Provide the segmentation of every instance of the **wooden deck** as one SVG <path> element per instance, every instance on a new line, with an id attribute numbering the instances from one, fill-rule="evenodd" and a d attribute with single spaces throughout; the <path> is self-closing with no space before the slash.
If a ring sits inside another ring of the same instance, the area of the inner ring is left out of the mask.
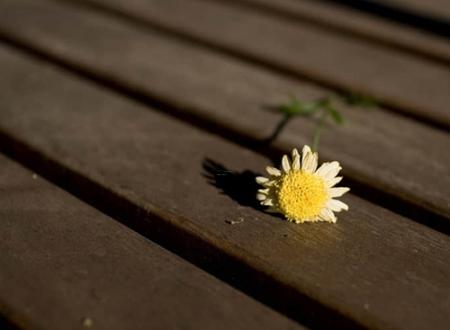
<path id="1" fill-rule="evenodd" d="M 450 329 L 450 5 L 442 0 L 361 1 L 259 0 L 0 0 L 0 233 L 0 329 L 320 329 L 325 328 L 418 329 Z M 320 147 L 321 160 L 338 160 L 344 169 L 345 183 L 353 190 L 343 198 L 351 210 L 340 215 L 337 224 L 292 224 L 264 212 L 256 205 L 254 177 L 288 150 L 310 142 L 316 123 L 308 119 L 293 118 L 273 143 L 263 143 L 274 131 L 281 115 L 267 109 L 284 103 L 290 94 L 305 101 L 349 91 L 374 98 L 379 105 L 373 110 L 341 105 L 347 124 L 326 129 Z M 216 170 L 228 170 L 230 183 L 216 178 Z"/>

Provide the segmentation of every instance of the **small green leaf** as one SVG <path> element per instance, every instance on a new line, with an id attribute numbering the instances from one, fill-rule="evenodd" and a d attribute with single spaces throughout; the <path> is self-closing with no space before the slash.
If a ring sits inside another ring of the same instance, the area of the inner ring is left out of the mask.
<path id="1" fill-rule="evenodd" d="M 292 99 L 289 103 L 282 105 L 278 108 L 280 110 L 279 111 L 288 116 L 292 116 L 297 114 L 301 111 L 301 107 L 299 101 L 295 99 Z"/>
<path id="2" fill-rule="evenodd" d="M 318 111 L 322 109 L 324 105 L 328 101 L 323 99 L 311 101 L 301 101 L 294 97 L 292 97 L 289 103 L 286 104 L 279 107 L 279 111 L 283 113 L 288 116 L 309 116 Z"/>
<path id="3" fill-rule="evenodd" d="M 318 101 L 312 101 L 308 102 L 303 102 L 301 105 L 300 112 L 305 115 L 310 115 L 319 110 L 320 110 L 321 106 Z"/>
<path id="4" fill-rule="evenodd" d="M 317 119 L 313 138 L 313 150 L 317 150 L 319 144 L 322 131 L 327 128 L 326 123 L 328 119 L 327 117 L 330 116 L 335 124 L 343 125 L 344 121 L 344 116 L 335 108 L 334 104 L 337 100 L 336 97 L 338 97 L 348 104 L 355 104 L 363 102 L 373 104 L 372 99 L 355 93 L 348 93 L 344 94 L 333 94 L 329 96 L 310 101 L 302 101 L 293 96 L 291 96 L 288 102 L 277 107 L 276 110 L 285 115 L 267 140 L 270 143 L 275 140 L 288 122 L 296 116 L 309 117 L 313 117 Z"/>
<path id="5" fill-rule="evenodd" d="M 345 122 L 344 121 L 342 114 L 337 110 L 333 107 L 331 106 L 327 106 L 326 109 L 329 113 L 333 119 L 337 124 L 341 125 Z"/>
<path id="6" fill-rule="evenodd" d="M 285 115 L 289 115 L 290 116 L 294 115 L 299 111 L 296 108 L 289 105 L 283 105 L 279 107 L 278 110 Z"/>

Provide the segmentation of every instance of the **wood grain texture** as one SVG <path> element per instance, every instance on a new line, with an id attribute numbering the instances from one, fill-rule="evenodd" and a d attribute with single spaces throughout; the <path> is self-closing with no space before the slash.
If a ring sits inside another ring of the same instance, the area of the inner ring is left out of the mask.
<path id="1" fill-rule="evenodd" d="M 314 24 L 322 27 L 332 33 L 344 34 L 367 41 L 408 52 L 412 52 L 420 56 L 445 63 L 450 63 L 450 45 L 447 39 L 385 19 L 374 17 L 368 13 L 353 10 L 332 2 L 287 0 L 234 0 L 235 2 L 250 6 L 258 10 L 290 20 Z"/>
<path id="2" fill-rule="evenodd" d="M 206 0 L 197 0 L 187 1 L 181 0 L 151 1 L 133 0 L 129 1 L 117 0 L 80 0 L 80 2 L 99 4 L 106 7 L 111 7 L 152 24 L 195 38 L 212 46 L 236 54 L 267 66 L 304 77 L 333 88 L 348 89 L 373 96 L 388 105 L 398 110 L 421 118 L 448 129 L 450 125 L 450 114 L 447 110 L 450 98 L 447 92 L 450 81 L 450 70 L 448 66 L 430 62 L 392 50 L 391 51 L 341 35 L 332 34 L 317 27 L 299 22 L 290 22 L 227 3 L 210 2 Z"/>
<path id="3" fill-rule="evenodd" d="M 446 329 L 449 321 L 450 259 L 450 238 L 349 194 L 345 199 L 352 211 L 341 215 L 337 224 L 293 225 L 253 208 L 229 192 L 224 194 L 206 178 L 202 165 L 207 158 L 251 178 L 251 171 L 259 172 L 269 162 L 267 158 L 155 112 L 145 107 L 40 63 L 35 62 L 3 47 L 0 51 L 0 97 L 2 110 L 0 114 L 0 132 L 26 144 L 33 150 L 65 167 L 64 174 L 79 173 L 93 182 L 87 193 L 94 197 L 97 187 L 107 187 L 106 193 L 128 201 L 136 207 L 127 215 L 140 214 L 136 219 L 155 237 L 160 236 L 174 246 L 186 257 L 199 256 L 204 265 L 215 264 L 221 272 L 229 271 L 225 265 L 238 270 L 233 276 L 236 281 L 252 283 L 262 293 L 269 292 L 274 304 L 285 304 L 298 314 L 309 313 L 312 306 L 303 303 L 305 296 L 337 314 L 342 315 L 360 325 L 373 328 Z M 248 271 L 240 271 L 236 264 L 258 271 L 259 277 Z M 326 322 L 324 314 L 308 315 L 309 318 Z M 209 248 L 197 249 L 196 240 L 200 240 Z M 164 224 L 169 224 L 178 231 L 164 231 Z M 289 287 L 286 291 L 273 290 L 279 284 Z M 235 190 L 246 190 L 247 186 L 236 184 Z M 237 225 L 230 225 L 229 220 L 243 220 Z"/>
<path id="4" fill-rule="evenodd" d="M 174 115 L 187 116 L 202 120 L 205 126 L 220 127 L 228 132 L 228 136 L 236 135 L 256 141 L 264 139 L 271 135 L 281 117 L 265 109 L 286 101 L 289 93 L 297 96 L 301 99 L 311 99 L 328 95 L 330 91 L 307 83 L 290 79 L 264 71 L 259 68 L 176 41 L 164 38 L 160 34 L 137 29 L 88 11 L 78 10 L 51 2 L 18 0 L 0 8 L 0 28 L 14 38 L 82 71 L 118 84 L 127 90 L 170 105 L 165 111 L 178 110 Z M 325 159 L 339 159 L 344 166 L 345 174 L 354 180 L 388 193 L 400 199 L 445 217 L 450 218 L 450 177 L 449 172 L 450 154 L 445 152 L 450 144 L 449 135 L 382 110 L 343 109 L 347 120 L 346 126 L 329 128 L 322 139 L 321 153 Z M 292 120 L 275 143 L 276 148 L 284 150 L 306 143 L 310 143 L 315 125 L 311 122 L 302 120 Z"/>
<path id="5" fill-rule="evenodd" d="M 86 318 L 91 319 L 93 329 L 257 329 L 265 328 L 281 329 L 305 329 L 165 250 L 89 206 L 0 155 L 0 251 L 0 299 L 6 303 L 12 319 L 20 324 L 25 321 L 30 329 L 82 329 Z M 0 312 L 5 312 L 1 305 Z"/>

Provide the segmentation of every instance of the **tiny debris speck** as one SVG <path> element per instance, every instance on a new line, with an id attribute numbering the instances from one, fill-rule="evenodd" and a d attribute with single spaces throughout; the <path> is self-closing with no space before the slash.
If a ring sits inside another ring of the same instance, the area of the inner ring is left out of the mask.
<path id="1" fill-rule="evenodd" d="M 84 318 L 82 323 L 83 325 L 83 327 L 88 328 L 92 327 L 93 323 L 92 319 L 88 317 Z"/>
<path id="2" fill-rule="evenodd" d="M 32 177 L 33 179 L 37 179 L 37 177 L 38 177 L 36 173 L 33 173 Z"/>
<path id="3" fill-rule="evenodd" d="M 244 219 L 240 217 L 240 218 L 237 219 L 239 220 L 226 220 L 225 222 L 228 224 L 233 225 L 238 224 L 244 222 Z"/>

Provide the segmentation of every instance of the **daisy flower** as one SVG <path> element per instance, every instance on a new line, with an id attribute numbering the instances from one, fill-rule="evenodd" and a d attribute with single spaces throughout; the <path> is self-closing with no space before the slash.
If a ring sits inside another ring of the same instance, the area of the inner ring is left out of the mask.
<path id="1" fill-rule="evenodd" d="M 295 148 L 292 152 L 292 163 L 285 154 L 282 159 L 282 170 L 268 166 L 266 169 L 270 177 L 257 177 L 256 182 L 265 188 L 258 190 L 257 197 L 261 204 L 268 207 L 267 211 L 283 214 L 289 221 L 297 223 L 323 221 L 335 223 L 337 219 L 333 212 L 339 212 L 343 210 L 348 210 L 348 205 L 336 199 L 351 189 L 344 187 L 333 187 L 343 179 L 336 176 L 342 168 L 337 161 L 323 163 L 318 169 L 318 153 L 312 152 L 309 146 L 304 146 L 301 155 Z"/>

